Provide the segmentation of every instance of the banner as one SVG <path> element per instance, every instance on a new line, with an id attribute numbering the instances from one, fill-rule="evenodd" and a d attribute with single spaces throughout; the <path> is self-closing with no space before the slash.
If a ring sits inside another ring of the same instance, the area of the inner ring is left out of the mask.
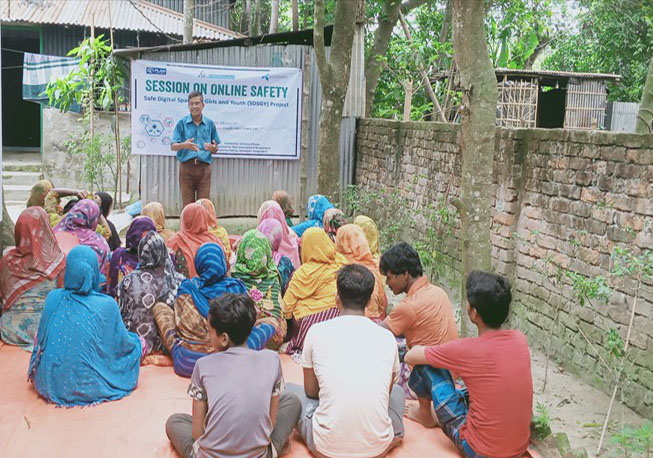
<path id="1" fill-rule="evenodd" d="M 176 155 L 170 148 L 177 122 L 189 114 L 188 95 L 192 90 L 200 91 L 204 97 L 204 116 L 214 121 L 221 141 L 216 157 L 274 159 L 299 159 L 301 146 L 301 117 L 302 71 L 296 68 L 265 68 L 213 66 L 140 60 L 134 60 L 131 68 L 132 154 L 149 155 Z"/>

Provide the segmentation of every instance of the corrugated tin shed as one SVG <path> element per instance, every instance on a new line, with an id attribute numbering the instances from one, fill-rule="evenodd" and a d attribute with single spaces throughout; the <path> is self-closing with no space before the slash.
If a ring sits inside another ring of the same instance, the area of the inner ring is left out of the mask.
<path id="1" fill-rule="evenodd" d="M 182 36 L 184 22 L 182 14 L 169 9 L 140 0 L 42 0 L 37 2 L 19 1 L 15 0 L 9 1 L 5 0 L 0 3 L 0 20 L 5 23 L 70 25 L 90 27 L 93 21 L 95 27 L 108 29 L 111 25 L 115 30 L 125 30 L 168 34 Z M 194 38 L 214 40 L 227 40 L 243 37 L 238 33 L 203 21 L 195 20 L 193 31 Z"/>

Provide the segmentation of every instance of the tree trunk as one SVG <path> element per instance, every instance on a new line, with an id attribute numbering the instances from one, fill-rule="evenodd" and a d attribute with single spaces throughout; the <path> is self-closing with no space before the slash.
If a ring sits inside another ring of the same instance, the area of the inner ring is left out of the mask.
<path id="1" fill-rule="evenodd" d="M 462 92 L 461 111 L 461 125 L 458 140 L 462 153 L 462 199 L 459 208 L 461 219 L 461 240 L 463 279 L 462 283 L 463 303 L 465 297 L 464 280 L 473 269 L 491 270 L 491 243 L 490 236 L 491 216 L 490 212 L 493 196 L 493 170 L 497 92 L 496 78 L 488 53 L 485 33 L 483 0 L 453 0 L 453 38 L 454 54 Z M 467 330 L 463 328 L 460 334 L 467 335 Z"/>
<path id="2" fill-rule="evenodd" d="M 261 34 L 261 0 L 255 0 L 255 16 L 254 31 L 252 34 L 253 36 L 257 36 Z"/>
<path id="3" fill-rule="evenodd" d="M 324 42 L 325 10 L 324 0 L 315 0 L 314 48 L 322 89 L 322 99 L 318 138 L 318 192 L 337 201 L 339 193 L 339 137 L 342 115 L 350 74 L 353 43 L 358 7 L 358 1 L 350 0 L 336 2 L 336 7 L 331 46 L 330 58 L 327 60 Z"/>
<path id="4" fill-rule="evenodd" d="M 636 122 L 636 133 L 653 133 L 653 57 L 649 64 L 648 75 L 643 90 Z"/>
<path id="5" fill-rule="evenodd" d="M 195 4 L 195 0 L 184 0 L 184 19 L 183 42 L 186 43 L 191 43 L 193 40 L 193 20 Z"/>
<path id="6" fill-rule="evenodd" d="M 292 0 L 292 30 L 296 32 L 297 31 L 299 30 L 299 17 L 298 0 Z"/>
<path id="7" fill-rule="evenodd" d="M 245 0 L 244 6 L 244 10 L 243 15 L 245 20 L 246 32 L 247 37 L 252 35 L 252 7 L 251 0 Z"/>
<path id="8" fill-rule="evenodd" d="M 269 33 L 271 34 L 279 32 L 278 31 L 279 8 L 279 0 L 272 0 L 270 23 Z"/>

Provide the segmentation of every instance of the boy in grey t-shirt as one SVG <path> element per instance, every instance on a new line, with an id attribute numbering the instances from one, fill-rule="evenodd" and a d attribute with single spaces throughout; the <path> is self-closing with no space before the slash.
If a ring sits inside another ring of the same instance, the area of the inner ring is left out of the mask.
<path id="1" fill-rule="evenodd" d="M 269 350 L 255 351 L 246 347 L 245 343 L 255 322 L 256 314 L 253 300 L 247 295 L 227 294 L 211 302 L 208 319 L 210 336 L 215 353 L 201 358 L 196 362 L 188 392 L 193 399 L 192 416 L 185 414 L 173 414 L 166 423 L 166 432 L 175 449 L 184 457 L 231 457 L 246 458 L 275 457 L 280 454 L 299 418 L 302 405 L 294 394 L 283 392 L 284 385 L 281 366 L 278 354 Z"/>

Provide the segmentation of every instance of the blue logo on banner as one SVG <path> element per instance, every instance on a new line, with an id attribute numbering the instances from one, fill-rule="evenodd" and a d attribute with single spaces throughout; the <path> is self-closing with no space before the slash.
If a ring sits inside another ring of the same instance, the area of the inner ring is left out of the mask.
<path id="1" fill-rule="evenodd" d="M 162 75 L 166 75 L 167 70 L 164 68 L 150 67 L 146 67 L 146 73 L 149 74 Z"/>

